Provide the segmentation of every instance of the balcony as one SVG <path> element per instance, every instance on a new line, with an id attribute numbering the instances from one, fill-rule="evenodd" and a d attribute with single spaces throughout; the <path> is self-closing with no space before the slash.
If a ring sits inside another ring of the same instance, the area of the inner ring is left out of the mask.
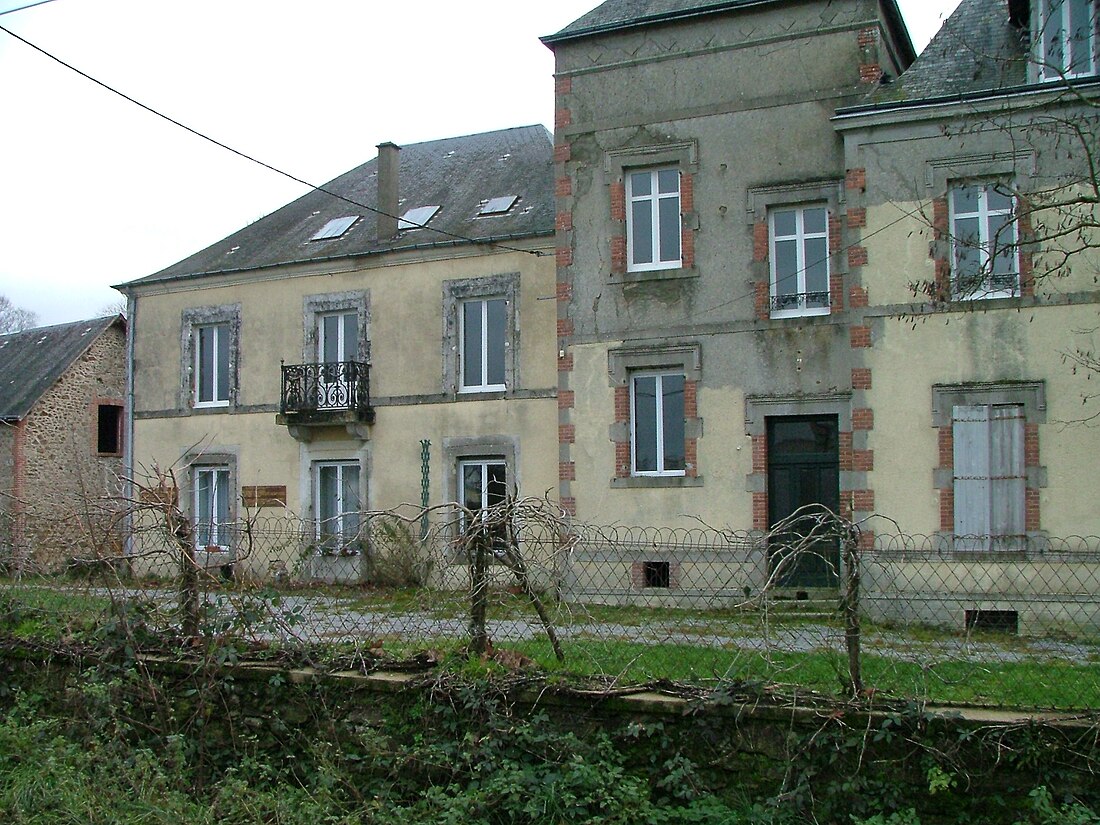
<path id="1" fill-rule="evenodd" d="M 344 426 L 352 437 L 364 440 L 368 439 L 369 427 L 375 420 L 375 412 L 370 400 L 369 365 L 363 362 L 349 361 L 290 365 L 282 364 L 280 411 L 276 418 L 277 424 L 286 426 L 293 437 L 301 441 L 310 441 L 315 431 L 320 427 Z"/>

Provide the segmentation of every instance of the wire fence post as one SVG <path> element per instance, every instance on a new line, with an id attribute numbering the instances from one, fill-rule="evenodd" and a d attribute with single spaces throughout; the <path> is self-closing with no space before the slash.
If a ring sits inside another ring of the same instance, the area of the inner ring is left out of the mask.
<path id="1" fill-rule="evenodd" d="M 849 679 L 848 684 L 850 695 L 854 698 L 860 696 L 864 690 L 861 666 L 860 575 L 860 531 L 854 524 L 844 521 L 841 528 L 841 540 L 843 544 L 843 558 L 845 586 L 841 604 L 844 617 Z"/>
<path id="2" fill-rule="evenodd" d="M 199 590 L 198 573 L 193 536 L 189 520 L 181 518 L 176 526 L 173 534 L 180 551 L 180 583 L 179 604 L 182 615 L 182 633 L 187 642 L 197 640 L 199 633 Z"/>
<path id="3" fill-rule="evenodd" d="M 478 656 L 484 656 L 488 653 L 489 643 L 487 630 L 488 586 L 488 545 L 491 539 L 491 534 L 482 521 L 474 519 L 468 524 L 465 539 L 468 553 L 472 549 L 470 573 L 471 619 L 470 628 L 472 653 Z"/>

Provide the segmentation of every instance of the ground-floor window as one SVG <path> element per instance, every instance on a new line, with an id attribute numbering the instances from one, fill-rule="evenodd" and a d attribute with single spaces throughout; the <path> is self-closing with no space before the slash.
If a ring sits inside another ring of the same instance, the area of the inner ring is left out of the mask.
<path id="1" fill-rule="evenodd" d="M 214 548 L 225 550 L 230 547 L 231 518 L 230 513 L 230 471 L 228 466 L 203 466 L 194 468 L 194 491 L 195 543 L 199 549 Z"/>
<path id="2" fill-rule="evenodd" d="M 319 550 L 324 553 L 351 555 L 357 554 L 360 549 L 360 467 L 357 461 L 320 462 L 315 467 L 315 511 L 317 519 L 317 537 Z"/>
<path id="3" fill-rule="evenodd" d="M 1025 514 L 1026 482 L 1025 453 L 1025 416 L 1023 404 L 983 404 L 979 405 L 954 405 L 952 411 L 954 530 L 957 549 L 985 550 L 1012 547 L 1021 543 L 1026 535 Z"/>

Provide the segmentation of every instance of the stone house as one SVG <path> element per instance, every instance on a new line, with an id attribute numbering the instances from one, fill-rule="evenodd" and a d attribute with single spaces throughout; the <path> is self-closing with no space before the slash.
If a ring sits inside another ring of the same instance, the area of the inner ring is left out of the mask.
<path id="1" fill-rule="evenodd" d="M 126 320 L 119 315 L 34 329 L 0 336 L 0 562 L 24 570 L 57 570 L 74 559 L 91 559 L 118 555 L 117 513 L 122 509 L 119 499 L 123 467 L 126 376 Z"/>
<path id="2" fill-rule="evenodd" d="M 541 494 L 556 487 L 552 139 L 544 127 L 532 126 L 397 147 L 383 143 L 375 158 L 166 270 L 118 287 L 129 297 L 134 352 L 134 470 L 153 486 L 167 485 L 193 523 L 200 561 L 245 575 L 266 576 L 273 561 L 270 555 L 245 559 L 235 545 L 234 526 L 250 515 L 282 516 L 311 525 L 309 535 L 278 550 L 277 562 L 300 576 L 359 581 L 369 576 L 359 537 L 359 512 L 456 500 L 475 510 L 508 494 Z"/>
<path id="3" fill-rule="evenodd" d="M 1035 126 L 1046 117 L 1079 117 L 1097 90 L 1097 10 L 1088 0 L 965 0 L 918 59 L 893 0 L 710 2 L 610 0 L 544 41 L 556 59 L 555 185 L 557 212 L 560 500 L 585 521 L 677 527 L 691 521 L 762 532 L 803 505 L 822 504 L 856 520 L 886 514 L 863 531 L 864 550 L 885 552 L 888 532 L 923 534 L 942 583 L 922 618 L 961 620 L 967 609 L 1022 610 L 1022 601 L 1049 599 L 1072 611 L 1068 570 L 1033 569 L 1037 589 L 1004 584 L 999 562 L 1041 555 L 1050 536 L 1100 534 L 1093 484 L 1080 483 L 1100 445 L 1096 429 L 1064 427 L 1081 416 L 1082 379 L 1063 362 L 1068 330 L 1096 327 L 1096 249 L 1057 240 L 1041 251 L 1028 196 L 1066 178 L 1096 133 L 1096 117 L 1081 121 L 1087 140 L 1057 148 Z M 599 564 L 611 600 L 659 588 L 679 601 L 714 591 L 718 580 L 758 587 L 769 575 L 769 558 L 682 557 L 658 547 Z M 834 547 L 785 569 L 781 585 L 799 595 L 834 591 L 842 568 Z M 1061 249 L 1072 253 L 1058 277 L 1037 278 L 1035 261 Z"/>

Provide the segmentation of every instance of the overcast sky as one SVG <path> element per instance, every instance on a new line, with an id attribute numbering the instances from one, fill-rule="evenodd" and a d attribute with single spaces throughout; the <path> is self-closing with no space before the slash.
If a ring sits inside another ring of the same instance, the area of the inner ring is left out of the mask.
<path id="1" fill-rule="evenodd" d="M 421 0 L 415 3 L 368 0 L 58 0 L 4 15 L 37 0 L 0 0 L 1 25 L 91 76 L 201 132 L 312 183 L 321 184 L 373 157 L 378 142 L 410 143 L 535 123 L 553 125 L 552 55 L 537 38 L 556 31 L 598 4 L 599 0 Z M 0 31 L 0 292 L 49 324 L 97 316 L 121 298 L 109 285 L 145 276 L 196 252 L 304 193 L 304 188 L 202 140 L 121 99 Z M 959 0 L 899 0 L 916 47 L 921 50 Z"/>

